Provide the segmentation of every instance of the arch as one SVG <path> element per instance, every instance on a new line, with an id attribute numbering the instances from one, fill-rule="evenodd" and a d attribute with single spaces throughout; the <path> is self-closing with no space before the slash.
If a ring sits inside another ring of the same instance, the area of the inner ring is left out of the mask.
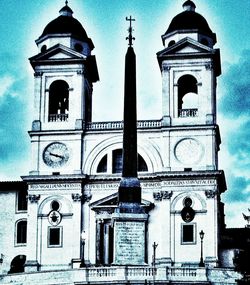
<path id="1" fill-rule="evenodd" d="M 66 214 L 72 213 L 72 203 L 66 198 L 62 196 L 58 195 L 54 195 L 46 198 L 42 201 L 38 209 L 38 215 L 47 214 L 52 210 L 51 205 L 52 202 L 54 201 L 58 201 L 60 205 L 60 209 L 59 207 L 61 213 Z"/>
<path id="2" fill-rule="evenodd" d="M 22 244 L 26 244 L 27 242 L 27 220 L 25 219 L 21 219 L 23 220 L 18 220 L 16 223 L 16 237 L 15 242 L 17 245 Z"/>
<path id="3" fill-rule="evenodd" d="M 177 83 L 178 85 L 178 116 L 181 117 L 193 117 L 197 116 L 198 112 L 198 94 L 197 79 L 192 75 L 186 74 L 179 78 Z"/>
<path id="4" fill-rule="evenodd" d="M 69 86 L 67 82 L 63 80 L 57 80 L 51 83 L 49 90 L 49 116 L 48 120 L 51 121 L 67 121 L 68 117 L 69 105 Z"/>
<path id="5" fill-rule="evenodd" d="M 14 258 L 13 259 L 11 262 L 10 269 L 8 273 L 9 274 L 17 273 L 21 273 L 24 272 L 24 267 L 26 260 L 26 256 L 24 255 L 19 255 Z"/>
<path id="6" fill-rule="evenodd" d="M 111 152 L 116 149 L 122 149 L 122 135 L 118 136 L 114 136 L 103 141 L 96 145 L 88 155 L 83 166 L 83 172 L 90 175 L 96 173 L 98 166 L 105 155 Z M 161 171 L 163 166 L 162 158 L 161 157 L 158 146 L 145 138 L 138 137 L 138 152 L 141 156 L 145 162 L 147 166 L 149 172 Z"/>
<path id="7" fill-rule="evenodd" d="M 186 192 L 181 193 L 174 198 L 171 204 L 171 212 L 180 211 L 182 210 L 184 206 L 183 202 L 186 197 L 191 198 L 193 202 L 192 207 L 195 210 L 205 211 L 207 206 L 205 199 L 202 198 L 200 194 L 188 191 Z"/>

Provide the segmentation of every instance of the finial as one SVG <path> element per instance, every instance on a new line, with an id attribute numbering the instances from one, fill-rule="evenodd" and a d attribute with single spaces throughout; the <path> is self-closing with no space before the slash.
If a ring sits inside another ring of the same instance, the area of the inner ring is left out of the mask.
<path id="1" fill-rule="evenodd" d="M 68 6 L 68 1 L 66 0 L 65 3 L 66 6 Z"/>
<path id="2" fill-rule="evenodd" d="M 189 0 L 188 0 L 186 1 L 185 1 L 183 5 L 183 9 L 186 11 L 195 11 L 196 6 L 193 1 Z"/>
<path id="3" fill-rule="evenodd" d="M 132 19 L 131 15 L 128 19 L 128 17 L 126 17 L 126 21 L 129 21 L 130 23 L 129 30 L 128 28 L 129 36 L 125 39 L 129 41 L 129 44 L 130 48 L 133 44 L 133 40 L 135 40 L 135 39 L 132 35 L 133 30 L 132 25 L 132 21 L 135 21 L 135 19 Z"/>

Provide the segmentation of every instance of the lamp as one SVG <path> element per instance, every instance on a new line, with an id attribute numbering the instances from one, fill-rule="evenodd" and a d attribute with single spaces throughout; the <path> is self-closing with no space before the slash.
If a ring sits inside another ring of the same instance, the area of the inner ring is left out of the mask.
<path id="1" fill-rule="evenodd" d="M 205 234 L 203 230 L 201 230 L 199 234 L 200 235 L 201 245 L 201 255 L 199 265 L 199 267 L 203 267 L 205 266 L 203 258 L 203 242 L 204 236 Z"/>
<path id="2" fill-rule="evenodd" d="M 84 255 L 85 245 L 85 240 L 87 239 L 87 235 L 85 231 L 82 231 L 81 234 L 81 262 L 80 267 L 85 267 Z"/>
<path id="3" fill-rule="evenodd" d="M 4 255 L 2 253 L 0 259 L 0 264 L 4 263 L 3 262 Z"/>

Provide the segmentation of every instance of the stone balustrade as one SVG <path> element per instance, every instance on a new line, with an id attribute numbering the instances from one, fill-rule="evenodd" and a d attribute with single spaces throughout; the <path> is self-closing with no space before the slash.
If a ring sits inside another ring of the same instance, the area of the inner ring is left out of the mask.
<path id="1" fill-rule="evenodd" d="M 109 130 L 118 130 L 123 129 L 123 121 L 111 121 L 109 122 L 96 122 L 88 123 L 86 126 L 86 130 L 92 130 L 90 131 L 98 130 L 96 131 Z M 141 121 L 137 121 L 137 128 L 140 129 L 146 129 L 161 128 L 162 124 L 162 121 L 160 120 L 139 120 Z"/>
<path id="2" fill-rule="evenodd" d="M 68 114 L 50 114 L 49 117 L 49 122 L 63 122 L 68 121 Z"/>
<path id="3" fill-rule="evenodd" d="M 197 117 L 198 115 L 198 109 L 194 108 L 192 109 L 179 109 L 178 112 L 178 116 L 182 118 L 191 117 Z"/>
<path id="4" fill-rule="evenodd" d="M 172 267 L 158 266 L 154 267 L 150 266 L 111 266 L 109 267 L 89 267 L 83 268 L 46 271 L 23 273 L 0 275 L 0 284 L 7 284 L 18 285 L 22 284 L 29 285 L 37 284 L 42 285 L 59 284 L 72 285 L 76 284 L 80 285 L 85 284 L 111 284 L 111 280 L 116 284 L 126 284 L 135 282 L 139 282 L 141 284 L 151 284 L 155 282 L 164 282 L 169 281 L 173 284 L 178 284 L 184 281 L 189 284 L 196 284 L 200 283 L 207 284 L 219 284 L 224 285 L 223 281 L 226 275 L 230 280 L 230 284 L 236 284 L 236 278 L 240 279 L 240 275 L 229 269 L 217 268 L 187 267 Z"/>

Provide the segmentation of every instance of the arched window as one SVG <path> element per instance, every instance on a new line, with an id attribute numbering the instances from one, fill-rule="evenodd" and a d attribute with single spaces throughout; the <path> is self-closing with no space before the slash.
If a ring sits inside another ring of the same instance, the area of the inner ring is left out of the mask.
<path id="1" fill-rule="evenodd" d="M 112 173 L 121 173 L 122 171 L 123 162 L 122 159 L 122 149 L 117 149 L 113 151 L 112 168 Z"/>
<path id="2" fill-rule="evenodd" d="M 147 172 L 148 170 L 147 164 L 146 163 L 142 156 L 139 154 L 138 155 L 138 171 L 141 172 Z"/>
<path id="3" fill-rule="evenodd" d="M 183 75 L 178 81 L 178 116 L 181 117 L 196 117 L 198 114 L 198 94 L 197 81 L 195 77 L 191 75 Z"/>
<path id="4" fill-rule="evenodd" d="M 16 242 L 17 246 L 19 244 L 26 244 L 27 240 L 27 221 L 25 220 L 21 220 L 16 223 Z"/>
<path id="5" fill-rule="evenodd" d="M 101 160 L 99 164 L 98 165 L 97 169 L 97 173 L 103 173 L 107 172 L 107 153 Z"/>
<path id="6" fill-rule="evenodd" d="M 68 117 L 69 105 L 69 86 L 66 81 L 60 80 L 56 80 L 50 85 L 49 94 L 49 121 L 67 121 Z"/>
<path id="7" fill-rule="evenodd" d="M 26 260 L 26 256 L 24 255 L 19 255 L 17 256 L 12 260 L 8 274 L 19 273 L 25 272 L 24 271 L 24 267 Z"/>
<path id="8" fill-rule="evenodd" d="M 109 155 L 109 158 L 107 154 L 103 156 L 99 163 L 97 167 L 97 173 L 108 173 L 106 172 L 113 173 L 121 173 L 122 171 L 123 164 L 122 153 L 122 149 L 116 149 L 112 151 L 112 155 Z M 139 153 L 138 155 L 138 172 L 144 172 L 148 171 L 148 168 L 146 163 L 142 156 Z M 111 161 L 112 161 L 112 169 L 108 169 L 108 160 Z"/>

